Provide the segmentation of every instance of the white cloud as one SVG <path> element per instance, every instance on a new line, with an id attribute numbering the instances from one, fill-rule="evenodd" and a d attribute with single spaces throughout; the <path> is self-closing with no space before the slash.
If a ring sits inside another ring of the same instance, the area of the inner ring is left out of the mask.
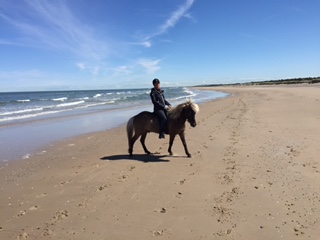
<path id="1" fill-rule="evenodd" d="M 143 46 L 147 48 L 149 48 L 153 45 L 152 44 L 150 40 L 145 40 L 147 41 L 137 42 L 131 42 L 127 44 L 132 45 L 138 45 Z"/>
<path id="2" fill-rule="evenodd" d="M 132 69 L 131 71 L 132 67 L 130 66 L 119 66 L 117 67 L 113 70 L 114 72 L 113 76 L 126 75 L 130 75 L 128 74 L 132 73 Z"/>
<path id="3" fill-rule="evenodd" d="M 138 62 L 139 65 L 143 67 L 146 71 L 146 73 L 151 74 L 155 73 L 157 71 L 161 68 L 159 65 L 159 63 L 162 61 L 159 59 L 155 60 L 145 59 L 140 59 Z"/>
<path id="4" fill-rule="evenodd" d="M 63 51 L 67 51 L 84 59 L 92 61 L 100 61 L 106 57 L 107 53 L 107 47 L 105 42 L 98 39 L 93 35 L 93 30 L 89 27 L 81 22 L 69 9 L 65 1 L 58 0 L 52 1 L 40 1 L 34 0 L 32 1 L 20 1 L 16 4 L 2 4 L 0 18 L 2 18 L 8 23 L 16 28 L 20 34 L 21 39 L 8 41 L 4 40 L 1 41 L 2 44 L 26 45 L 30 47 L 51 48 L 57 49 Z"/>
<path id="5" fill-rule="evenodd" d="M 75 65 L 82 71 L 87 70 L 85 71 L 89 71 L 89 72 L 94 75 L 98 75 L 100 72 L 102 68 L 100 66 L 87 64 L 82 62 L 80 62 Z"/>
<path id="6" fill-rule="evenodd" d="M 146 41 L 142 43 L 143 45 L 144 46 L 148 48 L 152 46 L 150 45 L 152 45 L 150 41 Z"/>
<path id="7" fill-rule="evenodd" d="M 157 33 L 158 35 L 167 32 L 168 29 L 174 27 L 179 20 L 183 17 L 186 16 L 190 17 L 191 16 L 186 14 L 194 2 L 194 0 L 187 0 L 184 5 L 180 6 L 177 10 L 172 13 L 170 17 L 160 28 L 159 32 Z"/>
<path id="8" fill-rule="evenodd" d="M 158 31 L 151 35 L 147 37 L 146 38 L 146 39 L 150 39 L 156 36 L 161 35 L 165 33 L 171 28 L 172 28 L 178 23 L 181 18 L 185 17 L 191 19 L 192 19 L 192 17 L 190 13 L 188 13 L 189 10 L 195 1 L 196 0 L 186 0 L 186 2 L 178 8 L 178 9 L 171 13 L 170 17 L 160 26 Z"/>
<path id="9" fill-rule="evenodd" d="M 24 47 L 44 49 L 61 52 L 65 55 L 67 59 L 72 59 L 74 68 L 79 70 L 79 75 L 87 77 L 86 72 L 95 76 L 92 79 L 98 80 L 110 76 L 117 76 L 120 82 L 123 79 L 141 79 L 147 74 L 153 74 L 161 69 L 160 64 L 162 60 L 157 57 L 149 59 L 145 54 L 143 59 L 134 60 L 138 54 L 140 57 L 143 53 L 140 51 L 133 51 L 121 45 L 127 41 L 113 41 L 111 46 L 111 42 L 107 39 L 101 39 L 94 33 L 99 31 L 93 28 L 85 22 L 81 15 L 77 16 L 75 11 L 70 4 L 74 4 L 73 1 L 56 0 L 54 1 L 32 0 L 0 1 L 0 21 L 9 25 L 14 31 L 11 30 L 12 35 L 8 35 L 0 38 L 0 45 L 12 45 Z M 164 20 L 162 25 L 151 36 L 144 38 L 142 42 L 129 43 L 133 48 L 139 45 L 148 48 L 153 46 L 153 38 L 162 34 L 166 33 L 169 29 L 174 28 L 181 18 L 193 19 L 191 15 L 188 11 L 196 0 L 185 0 L 185 2 L 174 11 Z M 0 73 L 0 77 L 5 75 L 7 79 L 39 79 L 35 81 L 40 84 L 42 79 L 44 84 L 51 79 L 49 73 L 39 76 L 35 76 L 36 72 L 31 72 Z M 106 59 L 112 57 L 111 54 L 116 52 L 116 61 L 110 60 L 107 64 Z M 114 67 L 115 62 L 120 66 Z M 161 40 L 169 42 L 171 40 Z M 131 52 L 135 56 L 129 55 Z"/>
<path id="10" fill-rule="evenodd" d="M 86 63 L 78 63 L 76 64 L 79 69 L 81 70 L 85 70 L 87 68 L 85 64 Z"/>

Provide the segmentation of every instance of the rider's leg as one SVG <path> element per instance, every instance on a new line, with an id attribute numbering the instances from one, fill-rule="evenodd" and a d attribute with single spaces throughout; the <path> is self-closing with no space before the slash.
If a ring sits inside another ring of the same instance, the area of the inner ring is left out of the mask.
<path id="1" fill-rule="evenodd" d="M 164 136 L 166 128 L 167 117 L 164 111 L 162 110 L 160 110 L 155 113 L 157 114 L 159 121 L 160 129 L 159 134 L 159 138 L 164 138 Z"/>

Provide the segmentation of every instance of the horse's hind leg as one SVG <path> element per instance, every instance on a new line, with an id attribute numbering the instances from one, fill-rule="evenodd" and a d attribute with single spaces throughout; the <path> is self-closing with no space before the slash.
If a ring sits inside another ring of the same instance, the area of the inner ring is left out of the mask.
<path id="1" fill-rule="evenodd" d="M 151 152 L 149 152 L 145 145 L 145 141 L 147 134 L 147 132 L 146 132 L 142 134 L 140 140 L 141 143 L 144 150 L 146 154 L 151 154 Z"/>
<path id="2" fill-rule="evenodd" d="M 129 153 L 131 157 L 133 154 L 133 146 L 136 140 L 139 138 L 141 134 L 139 134 L 135 133 L 133 137 L 131 138 L 129 146 Z"/>

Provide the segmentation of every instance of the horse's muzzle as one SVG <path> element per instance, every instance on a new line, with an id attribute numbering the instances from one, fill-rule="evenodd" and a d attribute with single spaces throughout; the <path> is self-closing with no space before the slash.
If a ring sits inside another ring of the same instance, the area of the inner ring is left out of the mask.
<path id="1" fill-rule="evenodd" d="M 196 122 L 193 122 L 189 124 L 193 127 L 196 127 L 197 123 L 196 125 Z"/>

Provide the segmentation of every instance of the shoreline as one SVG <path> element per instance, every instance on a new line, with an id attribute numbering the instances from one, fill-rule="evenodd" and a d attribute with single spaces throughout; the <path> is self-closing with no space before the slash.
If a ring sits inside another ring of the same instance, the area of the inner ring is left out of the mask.
<path id="1" fill-rule="evenodd" d="M 131 109 L 106 111 L 78 116 L 73 116 L 60 119 L 51 119 L 43 121 L 41 120 L 16 126 L 11 126 L 6 129 L 2 129 L 2 134 L 7 141 L 2 142 L 1 148 L 6 150 L 2 154 L 0 162 L 6 162 L 15 161 L 19 159 L 28 158 L 33 155 L 36 155 L 46 150 L 49 146 L 54 145 L 58 142 L 63 141 L 68 141 L 68 139 L 72 139 L 85 134 L 93 134 L 102 131 L 106 131 L 113 128 L 116 128 L 124 124 L 125 119 L 129 116 L 135 114 L 145 108 L 139 107 L 135 107 Z M 29 141 L 25 136 L 31 136 L 33 140 Z M 114 114 L 112 119 L 107 116 Z M 9 150 L 15 145 L 15 150 Z"/>
<path id="2" fill-rule="evenodd" d="M 197 239 L 201 238 L 244 239 L 290 239 L 298 237 L 302 239 L 316 239 L 320 225 L 320 175 L 319 148 L 320 138 L 319 85 L 317 86 L 217 87 L 205 89 L 229 92 L 231 96 L 200 104 L 200 111 L 196 116 L 198 124 L 194 129 L 187 124 L 186 139 L 192 159 L 186 157 L 180 139 L 176 138 L 173 145 L 173 156 L 167 155 L 168 137 L 164 140 L 159 140 L 156 134 L 148 134 L 146 142 L 149 149 L 155 155 L 145 155 L 139 141 L 134 145 L 134 157 L 128 157 L 125 125 L 105 131 L 87 134 L 59 142 L 52 146 L 42 155 L 34 155 L 30 159 L 13 161 L 8 164 L 0 165 L 1 196 L 0 239 L 89 239 L 148 239 L 159 236 L 163 239 Z"/>
<path id="3" fill-rule="evenodd" d="M 0 162 L 14 161 L 14 160 L 22 158 L 28 158 L 32 155 L 35 155 L 44 152 L 47 146 L 54 144 L 58 141 L 75 137 L 79 135 L 107 130 L 125 124 L 130 117 L 142 111 L 152 111 L 152 105 L 143 103 L 139 104 L 138 103 L 130 108 L 126 107 L 111 109 L 92 109 L 78 110 L 74 113 L 68 112 L 64 113 L 60 113 L 48 119 L 39 119 L 23 120 L 20 124 L 19 122 L 6 126 L 0 126 L 0 133 L 2 136 L 2 140 L 0 140 L 0 151 L 1 153 Z M 194 100 L 201 102 L 219 98 L 224 96 L 224 93 L 215 92 L 207 94 L 211 91 L 201 91 L 197 90 L 197 95 Z M 176 99 L 173 103 L 179 103 L 180 100 Z"/>

